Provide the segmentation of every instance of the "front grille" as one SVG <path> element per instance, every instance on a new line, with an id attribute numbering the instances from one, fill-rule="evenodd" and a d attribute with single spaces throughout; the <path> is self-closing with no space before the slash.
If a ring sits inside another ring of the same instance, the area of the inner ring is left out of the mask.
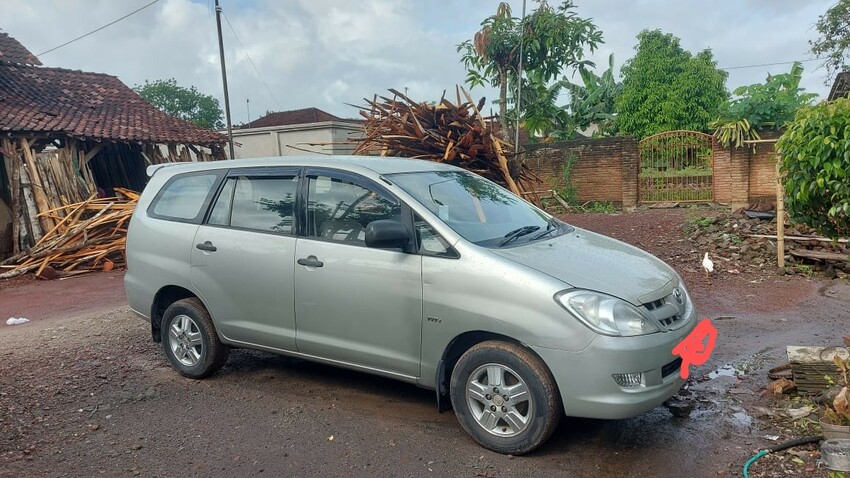
<path id="1" fill-rule="evenodd" d="M 648 303 L 642 304 L 650 311 L 654 310 L 664 305 L 664 303 L 665 303 L 663 299 L 659 299 Z"/>
<path id="2" fill-rule="evenodd" d="M 666 377 L 675 372 L 679 371 L 682 361 L 680 356 L 673 361 L 667 364 L 662 367 L 662 378 Z"/>
<path id="3" fill-rule="evenodd" d="M 670 327 L 671 326 L 682 319 L 681 315 L 678 314 L 664 319 L 661 319 L 659 322 L 666 327 Z"/>
<path id="4" fill-rule="evenodd" d="M 678 288 L 674 292 L 660 299 L 641 304 L 649 314 L 663 329 L 670 330 L 676 329 L 683 325 L 687 310 L 687 304 L 682 294 L 677 294 Z"/>

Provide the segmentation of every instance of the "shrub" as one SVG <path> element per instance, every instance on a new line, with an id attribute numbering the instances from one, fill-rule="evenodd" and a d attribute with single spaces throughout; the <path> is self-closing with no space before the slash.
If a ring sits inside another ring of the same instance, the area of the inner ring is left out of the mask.
<path id="1" fill-rule="evenodd" d="M 822 234 L 832 238 L 850 236 L 850 99 L 844 98 L 830 102 L 802 108 L 797 114 L 777 143 L 777 150 L 781 156 L 781 167 L 785 174 L 785 189 L 788 212 L 794 221 L 810 226 Z"/>

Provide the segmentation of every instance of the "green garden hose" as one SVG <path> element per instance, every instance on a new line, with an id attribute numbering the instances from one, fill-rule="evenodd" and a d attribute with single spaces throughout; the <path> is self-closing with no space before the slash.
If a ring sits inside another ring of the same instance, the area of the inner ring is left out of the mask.
<path id="1" fill-rule="evenodd" d="M 819 441 L 823 439 L 822 434 L 817 436 L 813 436 L 803 437 L 787 441 L 769 448 L 761 450 L 749 459 L 745 464 L 743 470 L 743 474 L 744 478 L 749 478 L 748 470 L 751 465 L 760 458 L 772 452 L 780 451 L 792 447 Z"/>

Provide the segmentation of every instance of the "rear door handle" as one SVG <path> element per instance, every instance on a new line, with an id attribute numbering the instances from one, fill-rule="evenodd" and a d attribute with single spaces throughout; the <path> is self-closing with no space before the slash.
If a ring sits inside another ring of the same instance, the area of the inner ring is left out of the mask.
<path id="1" fill-rule="evenodd" d="M 217 251 L 217 248 L 209 241 L 205 241 L 204 243 L 200 243 L 196 244 L 196 248 L 203 251 L 213 252 Z"/>
<path id="2" fill-rule="evenodd" d="M 300 265 L 308 267 L 323 267 L 324 263 L 318 260 L 316 256 L 311 255 L 306 258 L 301 258 L 296 261 Z"/>

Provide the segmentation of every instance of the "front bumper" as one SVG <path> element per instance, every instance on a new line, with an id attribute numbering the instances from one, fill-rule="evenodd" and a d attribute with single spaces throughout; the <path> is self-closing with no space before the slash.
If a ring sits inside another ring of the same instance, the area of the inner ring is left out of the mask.
<path id="1" fill-rule="evenodd" d="M 573 352 L 541 347 L 531 347 L 548 366 L 559 388 L 565 412 L 567 416 L 604 419 L 620 419 L 634 417 L 659 405 L 678 391 L 685 382 L 679 375 L 680 367 L 671 365 L 678 357 L 672 354 L 672 349 L 692 331 L 697 324 L 696 312 L 692 309 L 685 325 L 678 330 L 635 337 L 613 337 L 598 335 L 585 350 Z M 641 385 L 630 388 L 620 387 L 611 375 L 624 373 L 642 373 Z M 661 374 L 667 364 L 666 375 Z"/>

